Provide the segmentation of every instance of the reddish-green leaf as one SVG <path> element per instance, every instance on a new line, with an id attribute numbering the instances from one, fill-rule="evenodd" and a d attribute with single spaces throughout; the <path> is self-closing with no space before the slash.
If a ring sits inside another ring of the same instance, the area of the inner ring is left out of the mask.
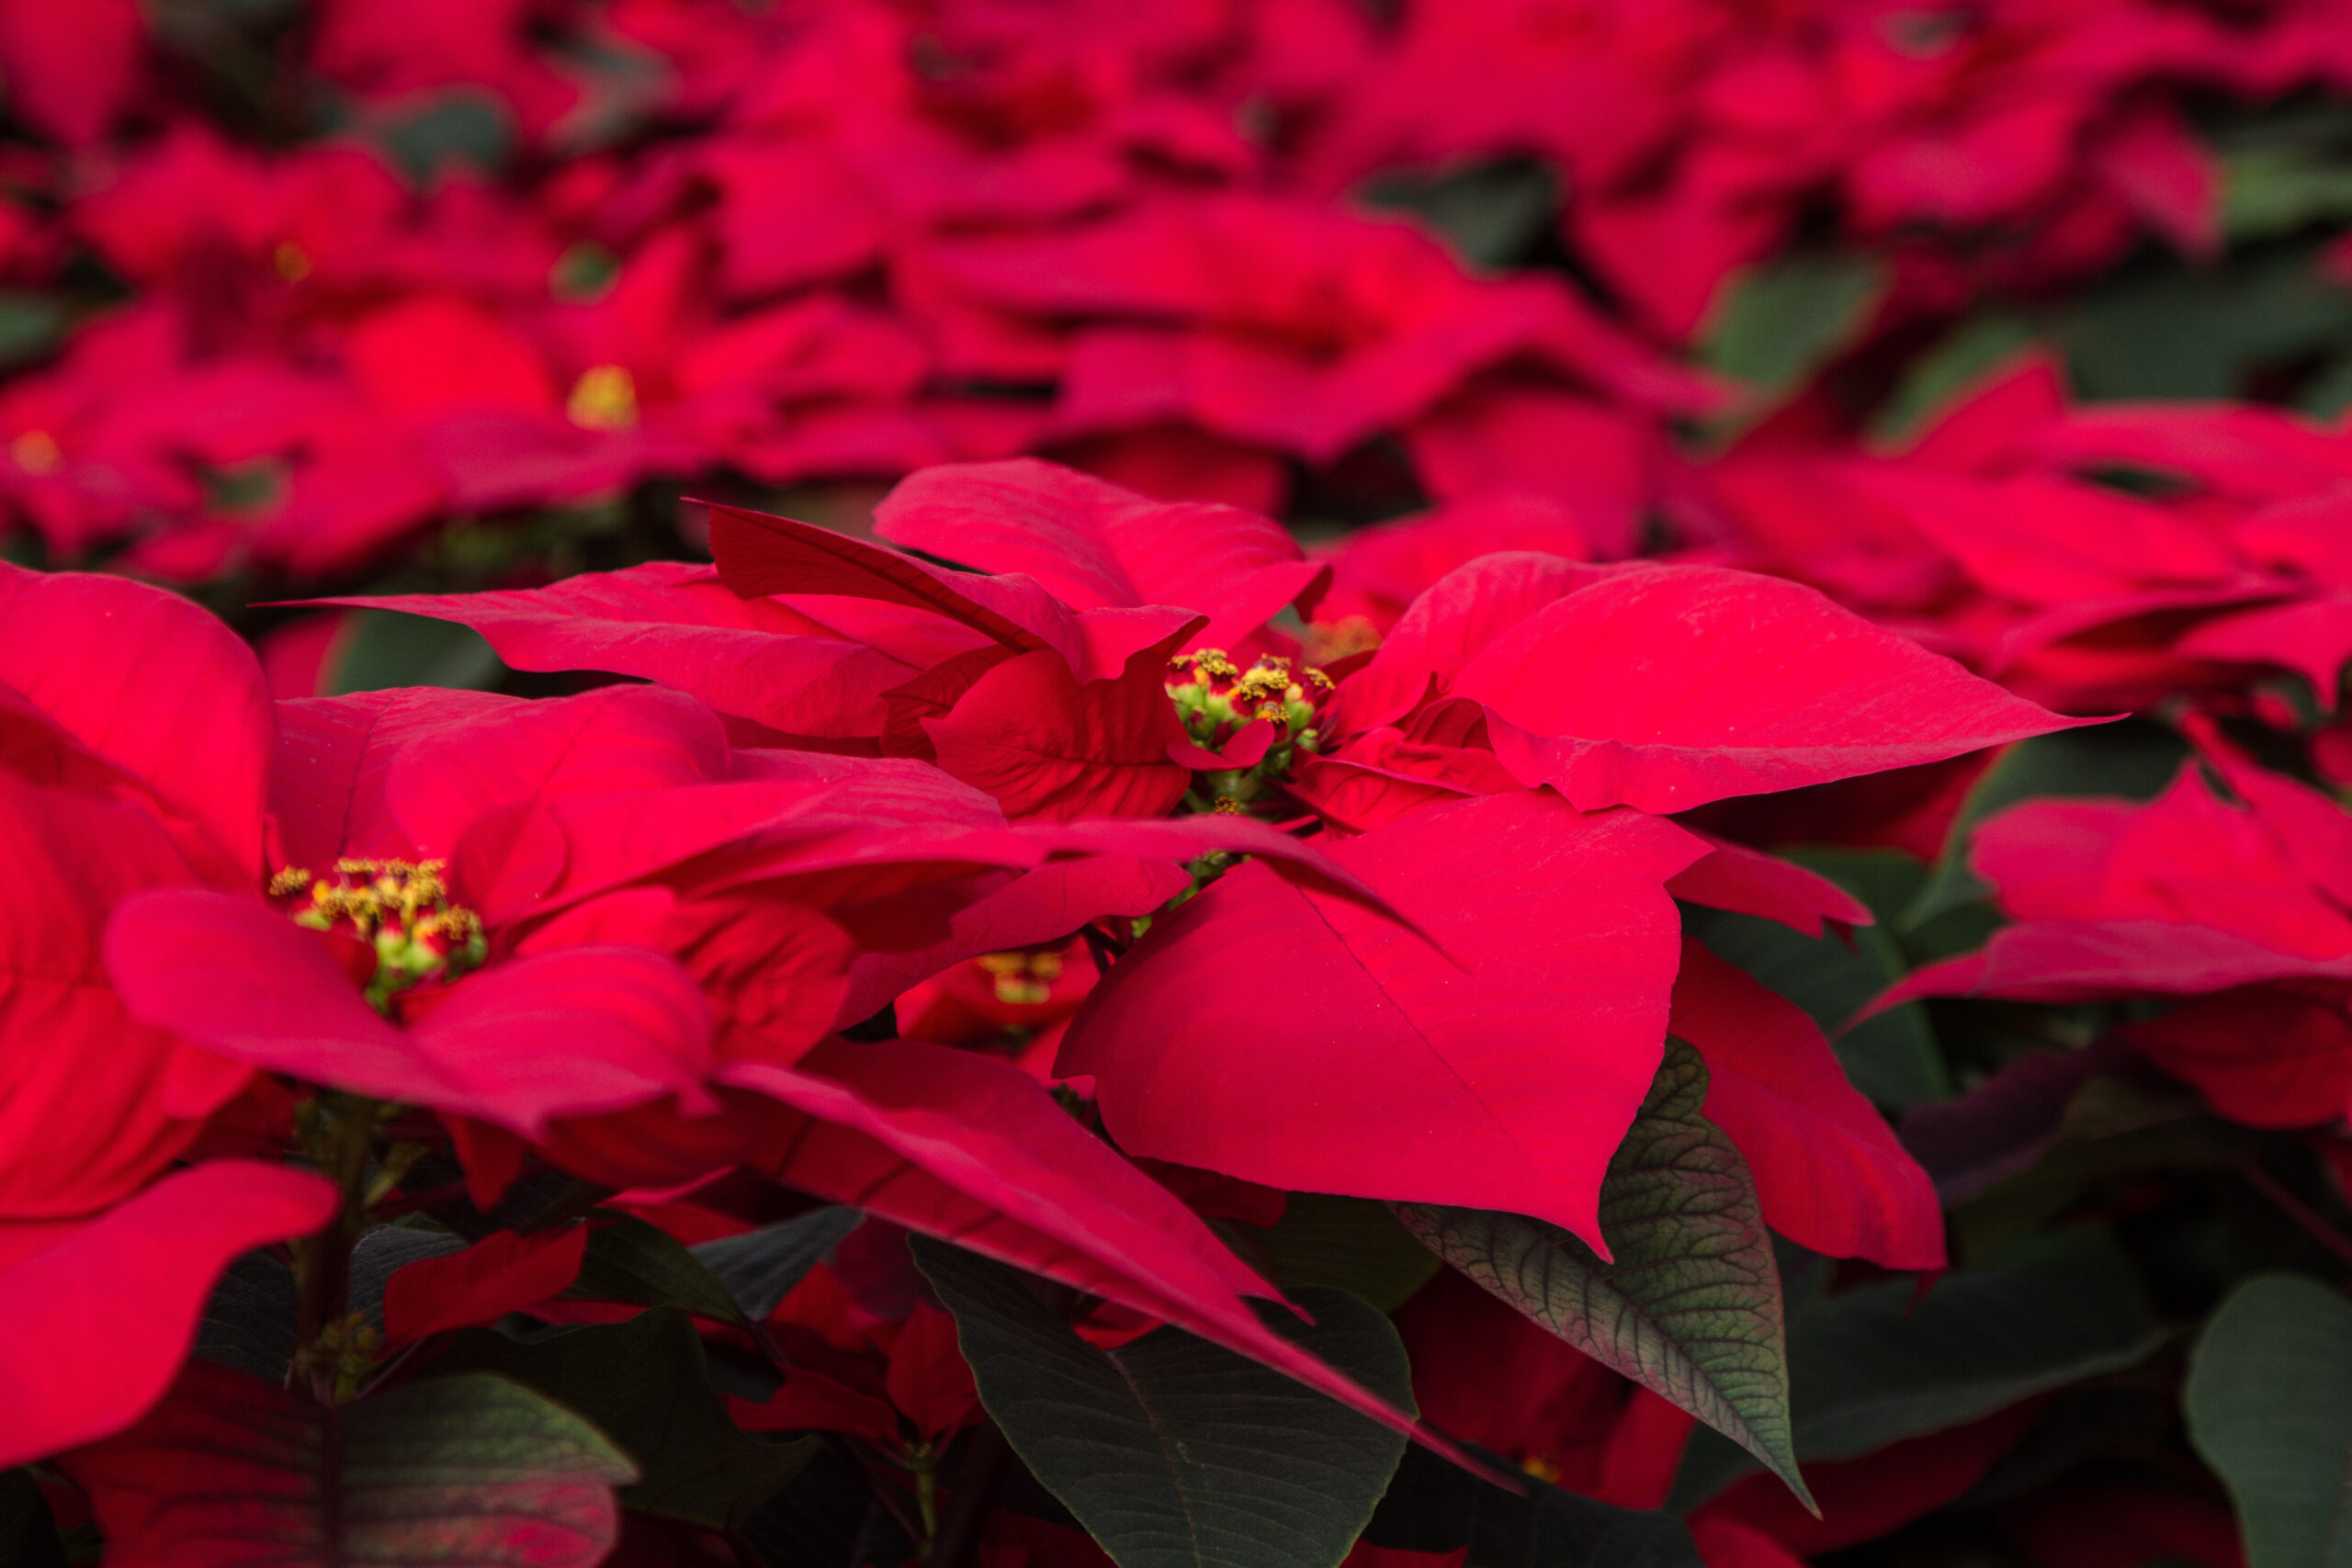
<path id="1" fill-rule="evenodd" d="M 63 1467 L 90 1495 L 113 1568 L 354 1568 L 432 1563 L 443 1568 L 594 1568 L 617 1540 L 618 1507 L 612 1488 L 636 1479 L 628 1459 L 579 1416 L 501 1377 L 471 1375 L 433 1381 L 332 1410 L 225 1367 L 193 1361 L 167 1401 L 125 1435 L 65 1457 Z"/>

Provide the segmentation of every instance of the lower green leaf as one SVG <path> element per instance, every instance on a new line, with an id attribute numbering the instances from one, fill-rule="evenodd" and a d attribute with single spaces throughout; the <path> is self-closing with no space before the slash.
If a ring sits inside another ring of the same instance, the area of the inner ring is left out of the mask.
<path id="1" fill-rule="evenodd" d="M 170 1397 L 130 1432 L 66 1456 L 62 1466 L 91 1495 L 110 1562 L 199 1565 L 267 1562 L 275 1568 L 361 1568 L 432 1562 L 447 1568 L 594 1568 L 617 1543 L 618 1507 L 612 1489 L 636 1477 L 626 1455 L 582 1418 L 508 1381 L 481 1374 L 439 1379 L 331 1410 L 229 1368 L 192 1360 Z"/>
<path id="2" fill-rule="evenodd" d="M 1237 1227 L 1236 1232 L 1253 1245 L 1269 1278 L 1282 1287 L 1320 1286 L 1346 1291 L 1384 1311 L 1393 1311 L 1434 1276 L 1440 1264 L 1399 1223 L 1388 1206 L 1373 1200 L 1308 1193 L 1290 1194 L 1282 1217 L 1272 1228 Z"/>
<path id="3" fill-rule="evenodd" d="M 724 1281 L 702 1259 L 657 1226 L 636 1217 L 600 1213 L 595 1219 L 578 1278 L 562 1294 L 568 1298 L 650 1306 L 674 1306 L 715 1321 L 748 1327 L 749 1322 Z"/>
<path id="4" fill-rule="evenodd" d="M 1419 1447 L 1410 1447 L 1363 1538 L 1377 1547 L 1441 1554 L 1465 1548 L 1470 1568 L 1704 1568 L 1687 1527 L 1672 1514 L 1616 1506 L 1528 1479 L 1523 1495 L 1513 1495 Z M 1509 1471 L 1508 1461 L 1496 1460 L 1498 1470 Z"/>
<path id="5" fill-rule="evenodd" d="M 0 1472 L 0 1561 L 15 1568 L 65 1568 L 68 1559 L 45 1496 L 29 1471 L 18 1468 Z"/>
<path id="6" fill-rule="evenodd" d="M 621 1324 L 565 1329 L 524 1343 L 486 1329 L 464 1330 L 434 1364 L 435 1371 L 492 1372 L 543 1393 L 593 1421 L 635 1460 L 642 1474 L 623 1495 L 628 1506 L 713 1529 L 733 1529 L 799 1473 L 814 1440 L 779 1446 L 761 1443 L 729 1422 L 709 1383 L 701 1341 L 687 1315 L 675 1308 L 657 1308 Z"/>
<path id="7" fill-rule="evenodd" d="M 2190 1439 L 2229 1487 L 2245 1533 L 2248 1568 L 2345 1568 L 2352 1563 L 2352 1304 L 2340 1291 L 2297 1275 L 2269 1275 L 2249 1280 L 2230 1296 L 2201 1334 L 2190 1359 L 2184 1401 Z"/>
<path id="8" fill-rule="evenodd" d="M 1035 1294 L 1025 1275 L 920 1235 L 912 1239 L 918 1263 L 953 1315 L 983 1404 L 1034 1473 L 1123 1568 L 1336 1568 L 1372 1515 L 1405 1449 L 1402 1436 L 1260 1364 L 1174 1328 L 1162 1327 L 1110 1351 L 1085 1341 Z M 1343 1292 L 1307 1289 L 1297 1296 L 1316 1323 L 1291 1337 L 1402 1408 L 1411 1407 L 1408 1365 L 1394 1329 L 1379 1313 Z M 1295 1326 L 1269 1312 L 1278 1332 Z"/>
<path id="9" fill-rule="evenodd" d="M 1584 1352 L 1662 1395 L 1747 1449 L 1812 1506 L 1792 1445 L 1782 1303 L 1777 1269 L 1751 1176 L 1730 1140 L 1700 1115 L 1709 1079 L 1704 1063 L 1689 1045 L 1671 1039 L 1652 1089 L 1607 1171 L 1600 1195 L 1600 1224 L 1617 1258 L 1609 1263 L 1567 1232 L 1523 1216 L 1417 1204 L 1398 1204 L 1399 1217 L 1431 1250 L 1502 1300 Z"/>

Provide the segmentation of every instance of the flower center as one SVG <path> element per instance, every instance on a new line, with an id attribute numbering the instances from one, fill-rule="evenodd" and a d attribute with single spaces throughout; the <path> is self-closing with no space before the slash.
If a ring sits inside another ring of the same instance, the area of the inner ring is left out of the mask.
<path id="1" fill-rule="evenodd" d="M 1274 739 L 1262 756 L 1251 765 L 1199 773 L 1189 804 L 1196 810 L 1238 813 L 1271 782 L 1286 774 L 1299 751 L 1317 752 L 1323 739 L 1317 726 L 1331 699 L 1334 684 L 1321 670 L 1305 665 L 1295 670 L 1289 660 L 1267 654 L 1244 671 L 1222 650 L 1206 649 L 1170 659 L 1164 684 L 1189 737 L 1203 747 L 1220 750 L 1249 725 L 1263 719 L 1274 725 Z"/>
<path id="2" fill-rule="evenodd" d="M 583 428 L 600 430 L 633 429 L 639 423 L 639 403 L 633 376 L 625 367 L 608 364 L 596 366 L 582 372 L 569 395 L 565 408 L 571 422 Z"/>
<path id="3" fill-rule="evenodd" d="M 32 429 L 17 435 L 9 444 L 10 457 L 23 471 L 39 476 L 54 474 L 62 465 L 62 454 L 56 438 L 46 430 Z"/>
<path id="4" fill-rule="evenodd" d="M 1063 974 L 1065 965 L 1059 949 L 997 953 L 980 955 L 976 962 L 992 979 L 994 994 L 1000 1002 L 1019 1005 L 1039 1005 L 1050 1001 L 1052 986 Z"/>
<path id="5" fill-rule="evenodd" d="M 471 911 L 451 901 L 444 878 L 446 861 L 419 862 L 345 858 L 336 863 L 331 880 L 298 868 L 278 871 L 268 885 L 271 897 L 289 899 L 287 910 L 296 922 L 311 930 L 348 934 L 374 952 L 376 968 L 367 986 L 368 999 L 381 1011 L 392 995 L 433 977 L 453 978 L 481 964 L 487 953 L 481 920 Z"/>

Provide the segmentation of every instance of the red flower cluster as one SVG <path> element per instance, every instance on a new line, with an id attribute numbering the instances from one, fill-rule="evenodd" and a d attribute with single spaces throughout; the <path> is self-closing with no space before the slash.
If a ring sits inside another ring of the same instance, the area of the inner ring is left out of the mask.
<path id="1" fill-rule="evenodd" d="M 1603 1171 L 1647 1090 L 1669 1028 L 1708 1061 L 1708 1112 L 1753 1167 L 1767 1222 L 1811 1248 L 1906 1269 L 1942 1264 L 1941 1226 L 1925 1178 L 1840 1072 L 1813 1021 L 1679 935 L 1675 896 L 1818 930 L 1869 916 L 1821 878 L 1660 815 L 1954 756 L 2064 724 L 1795 585 L 1710 567 L 1595 568 L 1531 552 L 1487 556 L 1418 597 L 1376 655 L 1334 682 L 1268 620 L 1326 579 L 1265 519 L 1225 506 L 1153 502 L 1024 459 L 915 475 L 880 508 L 880 530 L 909 544 L 951 536 L 993 574 L 962 573 L 786 520 L 719 511 L 717 573 L 652 569 L 406 607 L 472 619 L 514 657 L 653 678 L 538 702 L 426 690 L 270 703 L 251 654 L 202 613 L 149 588 L 80 576 L 9 578 L 10 827 L 29 881 L 9 904 L 8 1149 L 10 1460 L 32 1459 L 122 1430 L 164 1394 L 211 1280 L 243 1248 L 293 1237 L 306 1284 L 437 1147 L 484 1214 L 529 1170 L 553 1167 L 675 1228 L 712 1181 L 748 1172 L 1019 1266 L 1287 1370 L 1390 1422 L 1396 1405 L 1269 1332 L 1245 1303 L 1275 1291 L 1205 1227 L 1228 1183 L 1540 1215 L 1603 1254 Z M 544 1299 L 547 1236 L 498 1233 L 456 1292 L 469 1314 L 385 1303 L 395 1343 Z M 813 1370 L 761 1424 L 866 1431 L 888 1407 Z M 300 1354 L 330 1389 L 379 1375 L 332 1290 Z M 107 1334 L 35 1331 L 78 1302 L 138 1303 L 138 1356 Z M 889 1396 L 932 1442 L 961 1425 L 897 1386 L 922 1328 L 894 1329 Z M 1057 1055 L 1018 1065 L 972 1044 L 1067 1020 Z M 839 1033 L 896 1000 L 907 1037 L 857 1044 Z M 88 1471 L 102 1527 L 124 1518 L 102 1464 Z M 1108 1143 L 1067 1112 L 1032 1070 L 1099 1114 Z M 290 1152 L 344 1185 L 273 1164 Z"/>

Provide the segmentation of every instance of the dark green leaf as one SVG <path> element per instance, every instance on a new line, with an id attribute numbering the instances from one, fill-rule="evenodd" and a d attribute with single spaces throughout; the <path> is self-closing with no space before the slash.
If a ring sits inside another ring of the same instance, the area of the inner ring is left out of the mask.
<path id="1" fill-rule="evenodd" d="M 1548 225 L 1557 204 L 1553 171 L 1532 159 L 1486 164 L 1430 177 L 1393 173 L 1377 177 L 1363 190 L 1364 199 L 1373 206 L 1407 210 L 1445 237 L 1465 260 L 1483 266 L 1505 266 L 1521 260 Z"/>
<path id="2" fill-rule="evenodd" d="M 1895 922 L 1902 931 L 1915 930 L 1959 905 L 1985 897 L 1990 891 L 1967 867 L 1967 852 L 1977 823 L 2034 797 L 2105 795 L 2141 800 L 2154 798 L 2171 780 L 2188 753 L 2185 743 L 2171 730 L 2149 722 L 2127 722 L 2038 737 L 2011 745 L 1967 792 L 1939 861 L 1915 899 Z"/>
<path id="3" fill-rule="evenodd" d="M 329 695 L 409 686 L 486 690 L 496 686 L 509 671 L 485 639 L 468 626 L 396 612 L 358 611 L 353 625 L 341 636 L 322 683 Z"/>
<path id="4" fill-rule="evenodd" d="M 387 153 L 413 181 L 422 183 L 431 178 L 446 163 L 468 163 L 482 173 L 496 174 L 511 155 L 516 138 L 512 115 L 501 99 L 488 92 L 460 87 L 432 96 L 418 111 L 385 125 L 379 133 Z"/>
<path id="5" fill-rule="evenodd" d="M 623 1324 L 569 1328 L 521 1344 L 486 1329 L 462 1331 L 433 1366 L 434 1372 L 491 1371 L 532 1388 L 594 1422 L 636 1461 L 642 1477 L 622 1494 L 630 1507 L 715 1529 L 732 1529 L 794 1478 L 805 1461 L 814 1439 L 784 1446 L 763 1444 L 732 1426 L 709 1386 L 700 1338 L 687 1315 L 673 1309 L 655 1307 Z"/>
<path id="6" fill-rule="evenodd" d="M 917 1560 L 916 1544 L 900 1532 L 890 1514 L 876 1502 L 867 1482 L 844 1447 L 822 1444 L 812 1450 L 806 1469 L 753 1516 L 742 1530 L 762 1562 L 794 1568 L 899 1568 Z"/>
<path id="7" fill-rule="evenodd" d="M 1437 1273 L 1439 1261 L 1407 1231 L 1385 1204 L 1363 1199 L 1304 1193 L 1290 1195 L 1282 1219 L 1272 1228 L 1235 1227 L 1258 1252 L 1272 1280 L 1284 1288 L 1321 1286 L 1346 1291 L 1385 1312 L 1392 1312 Z"/>
<path id="8" fill-rule="evenodd" d="M 749 1233 L 703 1243 L 687 1250 L 722 1285 L 746 1319 L 763 1322 L 808 1270 L 862 1222 L 862 1216 L 854 1210 L 834 1206 L 819 1209 Z"/>
<path id="9" fill-rule="evenodd" d="M 2206 1326 L 2191 1355 L 2184 1401 L 2191 1441 L 2229 1487 L 2245 1533 L 2248 1568 L 2346 1568 L 2352 1563 L 2352 1304 L 2340 1291 L 2302 1276 L 2276 1274 L 2256 1278 L 2237 1288 Z"/>
<path id="10" fill-rule="evenodd" d="M 215 1285 L 198 1325 L 193 1354 L 272 1382 L 282 1382 L 296 1348 L 297 1289 L 292 1269 L 266 1250 L 255 1249 L 235 1258 Z"/>
<path id="11" fill-rule="evenodd" d="M 14 1568 L 65 1568 L 68 1559 L 43 1493 L 29 1472 L 22 1468 L 0 1471 L 0 1562 Z"/>
<path id="12" fill-rule="evenodd" d="M 1857 339 L 1869 323 L 1892 278 L 1886 265 L 1876 258 L 1851 254 L 1797 254 L 1752 267 L 1738 275 L 1720 299 L 1703 334 L 1702 356 L 1713 369 L 1768 391 L 1789 391 Z"/>
<path id="13" fill-rule="evenodd" d="M 1730 1140 L 1700 1115 L 1709 1082 L 1705 1064 L 1689 1045 L 1671 1038 L 1653 1087 L 1608 1168 L 1600 1193 L 1600 1224 L 1616 1258 L 1605 1263 L 1579 1239 L 1554 1226 L 1522 1216 L 1417 1204 L 1396 1206 L 1406 1225 L 1438 1255 L 1521 1313 L 1584 1352 L 1662 1395 L 1753 1452 L 1811 1506 L 1791 1444 L 1783 1312 L 1778 1272 L 1750 1172 Z"/>
<path id="14" fill-rule="evenodd" d="M 2219 268 L 2176 265 L 2089 292 L 2051 321 L 2052 333 L 2064 347 L 2076 390 L 2087 399 L 2222 399 L 2243 395 L 2250 374 L 2265 367 L 2300 363 L 2342 344 L 2352 329 L 2352 295 L 2326 279 L 2318 265 L 2316 245 L 2300 244 L 2265 249 Z"/>
<path id="15" fill-rule="evenodd" d="M 462 1564 L 466 1568 L 591 1568 L 607 1558 L 619 1533 L 614 1488 L 636 1473 L 608 1438 L 577 1416 L 503 1378 L 478 1374 L 435 1379 L 329 1410 L 296 1394 L 207 1361 L 190 1362 L 172 1397 L 134 1429 L 61 1461 L 99 1502 L 109 1562 L 266 1562 L 278 1568 L 341 1568 L 359 1564 Z M 110 1518 L 105 1509 L 109 1496 L 134 1504 Z"/>
<path id="16" fill-rule="evenodd" d="M 673 1305 L 712 1320 L 748 1327 L 748 1321 L 723 1282 L 700 1258 L 658 1227 L 633 1216 L 599 1215 L 590 1237 L 580 1274 L 565 1297 L 648 1306 Z"/>
<path id="17" fill-rule="evenodd" d="M 0 290 L 0 369 L 11 369 L 46 356 L 54 350 L 64 333 L 70 314 L 62 302 L 50 296 L 17 290 Z"/>
<path id="18" fill-rule="evenodd" d="M 1363 1538 L 1374 1545 L 1402 1551 L 1445 1553 L 1468 1546 L 1467 1568 L 1702 1568 L 1702 1561 L 1684 1525 L 1669 1513 L 1616 1507 L 1528 1479 L 1524 1495 L 1515 1495 L 1415 1445 L 1408 1449 Z M 1497 1468 L 1509 1472 L 1509 1463 L 1497 1460 Z"/>
<path id="19" fill-rule="evenodd" d="M 2312 223 L 2335 223 L 2352 216 L 2352 171 L 2340 150 L 2292 144 L 2271 144 L 2237 150 L 2222 157 L 2224 231 L 2233 242 L 2284 236 Z"/>
<path id="20" fill-rule="evenodd" d="M 1837 1032 L 1862 1007 L 1909 970 L 1889 931 L 1877 926 L 1856 929 L 1850 945 L 1831 934 L 1815 940 L 1771 920 L 1730 912 L 1691 908 L 1685 910 L 1685 929 L 1711 950 L 1803 1009 L 1830 1036 L 1834 1051 L 1856 1088 L 1876 1103 L 1900 1111 L 1939 1100 L 1951 1094 L 1950 1078 L 1924 1008 L 1914 1002 L 1881 1013 L 1840 1035 Z"/>
<path id="21" fill-rule="evenodd" d="M 1106 1352 L 1083 1340 L 1038 1298 L 1022 1273 L 919 1235 L 912 1240 L 918 1263 L 956 1320 L 959 1343 L 973 1370 L 982 1402 L 1019 1456 L 1123 1568 L 1329 1568 L 1345 1558 L 1395 1472 L 1406 1440 L 1398 1434 L 1253 1361 L 1168 1326 Z M 1317 1320 L 1309 1329 L 1269 1307 L 1271 1325 L 1401 1407 L 1411 1409 L 1408 1367 L 1395 1331 L 1382 1314 L 1340 1292 L 1307 1290 L 1298 1301 Z"/>
<path id="22" fill-rule="evenodd" d="M 1908 1279 L 1856 1288 L 1815 1303 L 1796 1314 L 1789 1334 L 1794 1452 L 1805 1461 L 1854 1458 L 1902 1439 L 1964 1424 L 2041 1392 L 2132 1366 L 2152 1353 L 2167 1337 L 2125 1255 L 2103 1234 L 2084 1231 L 2025 1247 L 1998 1268 L 1958 1270 L 1942 1277 L 1923 1297 Z M 1750 1466 L 1729 1444 L 1694 1441 L 1675 1487 L 1678 1505 L 1696 1506 Z"/>

